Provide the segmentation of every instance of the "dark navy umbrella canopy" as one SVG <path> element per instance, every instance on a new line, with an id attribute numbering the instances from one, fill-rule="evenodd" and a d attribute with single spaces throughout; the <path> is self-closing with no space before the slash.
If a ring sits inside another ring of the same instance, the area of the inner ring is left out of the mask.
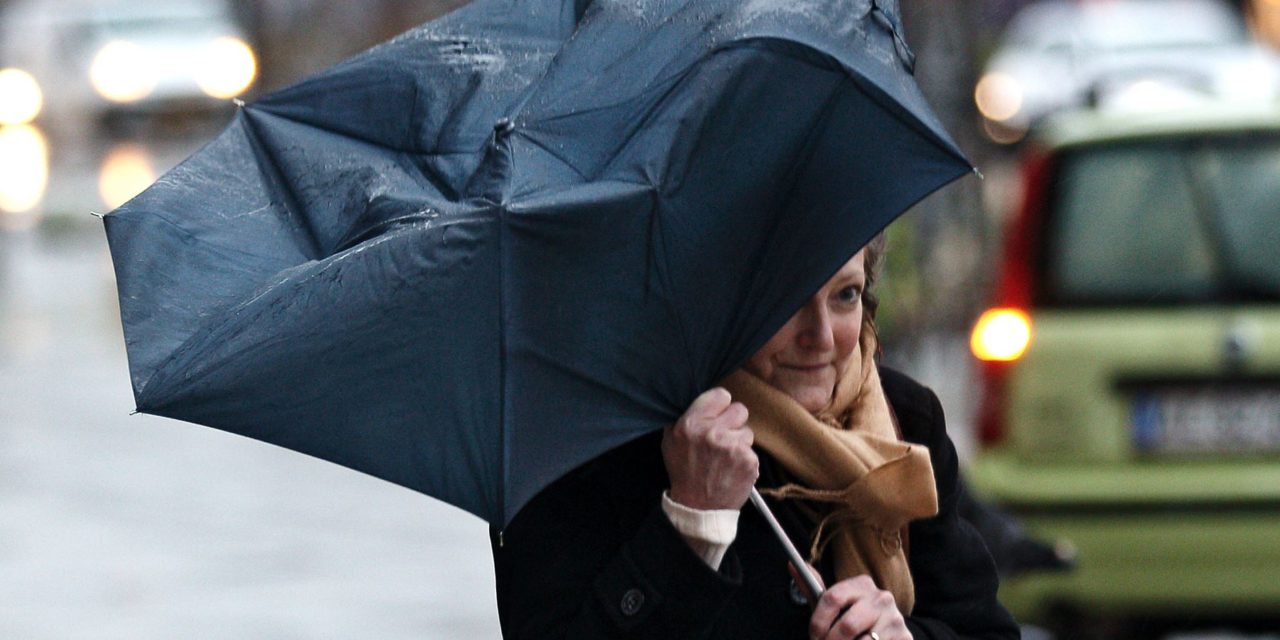
<path id="1" fill-rule="evenodd" d="M 345 465 L 448 501 L 502 527 L 539 489 L 591 457 L 672 422 L 694 397 L 740 365 L 863 244 L 912 203 L 971 169 L 918 93 L 894 1 L 861 0 L 478 0 L 473 4 L 241 109 L 227 130 L 141 195 L 104 218 L 117 276 L 132 381 L 139 411 L 222 428 Z"/>

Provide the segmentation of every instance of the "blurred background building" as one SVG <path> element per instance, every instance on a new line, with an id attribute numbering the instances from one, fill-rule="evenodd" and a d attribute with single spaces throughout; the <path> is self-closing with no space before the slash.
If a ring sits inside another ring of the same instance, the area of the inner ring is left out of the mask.
<path id="1" fill-rule="evenodd" d="M 0 638 L 128 638 L 497 637 L 485 527 L 462 513 L 392 486 L 221 433 L 128 414 L 132 407 L 109 262 L 98 221 L 92 218 L 125 202 L 214 135 L 233 113 L 235 100 L 252 100 L 461 5 L 461 0 L 0 0 L 0 514 Z M 891 227 L 881 322 L 888 359 L 939 389 L 964 456 L 973 451 L 987 368 L 970 353 L 970 330 L 998 288 L 1006 240 L 1003 230 L 1024 196 L 1019 163 L 1040 144 L 1036 134 L 1055 113 L 1146 103 L 1159 107 L 1204 100 L 1277 102 L 1280 0 L 1189 1 L 1089 0 L 1054 2 L 1047 19 L 1035 19 L 1032 0 L 901 0 L 909 40 L 919 57 L 918 79 L 944 122 L 984 174 L 943 189 Z M 1224 617 L 1222 634 L 1163 637 L 1280 637 Z"/>

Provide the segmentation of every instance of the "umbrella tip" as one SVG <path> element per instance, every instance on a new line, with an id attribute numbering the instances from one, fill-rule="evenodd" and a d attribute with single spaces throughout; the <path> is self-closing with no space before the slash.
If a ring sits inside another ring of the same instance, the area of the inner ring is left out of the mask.
<path id="1" fill-rule="evenodd" d="M 973 167 L 973 172 L 979 180 L 985 180 L 985 176 L 977 167 Z"/>
<path id="2" fill-rule="evenodd" d="M 242 99 L 238 98 L 232 98 L 232 102 L 237 108 L 241 108 L 245 107 L 245 103 Z"/>
<path id="3" fill-rule="evenodd" d="M 89 211 L 90 215 L 99 219 L 103 219 L 105 218 L 105 214 L 99 212 L 93 211 Z"/>

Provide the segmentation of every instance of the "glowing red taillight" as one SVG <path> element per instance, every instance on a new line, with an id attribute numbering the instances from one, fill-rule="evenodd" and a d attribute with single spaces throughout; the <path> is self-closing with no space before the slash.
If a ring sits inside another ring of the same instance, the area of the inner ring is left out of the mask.
<path id="1" fill-rule="evenodd" d="M 971 350 L 979 361 L 980 398 L 977 416 L 978 441 L 986 448 L 1000 444 L 1007 434 L 1007 400 L 1010 371 L 1031 345 L 1033 334 L 1030 312 L 1035 272 L 1038 233 L 1049 196 L 1054 166 L 1053 156 L 1032 148 L 1023 164 L 1023 192 L 1020 206 L 1007 227 L 994 304 L 976 321 L 970 341 Z"/>
<path id="2" fill-rule="evenodd" d="M 971 353 L 981 361 L 1008 362 L 1016 361 L 1025 353 L 1030 344 L 1032 335 L 1031 319 L 1026 312 L 1020 309 L 1007 307 L 998 307 L 985 311 L 975 324 L 970 340 Z"/>

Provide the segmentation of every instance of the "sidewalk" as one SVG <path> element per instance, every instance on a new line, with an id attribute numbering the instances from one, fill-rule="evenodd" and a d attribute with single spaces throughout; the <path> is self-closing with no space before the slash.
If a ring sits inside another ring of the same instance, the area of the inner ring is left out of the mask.
<path id="1" fill-rule="evenodd" d="M 51 246 L 30 234 L 0 236 L 0 418 L 0 630 L 0 637 L 23 640 L 144 639 L 499 638 L 486 525 L 475 517 L 427 497 L 334 465 L 216 430 L 148 416 L 129 416 L 133 408 L 104 240 L 94 229 Z"/>

